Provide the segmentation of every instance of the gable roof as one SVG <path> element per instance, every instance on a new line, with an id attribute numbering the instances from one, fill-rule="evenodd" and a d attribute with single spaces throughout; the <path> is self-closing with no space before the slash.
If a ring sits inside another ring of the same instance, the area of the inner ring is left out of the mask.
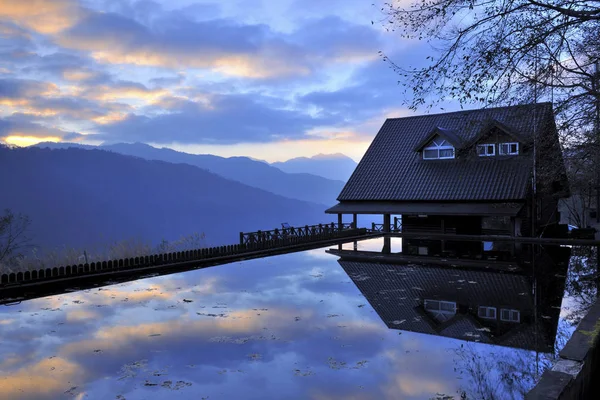
<path id="1" fill-rule="evenodd" d="M 528 137 L 521 134 L 512 129 L 505 124 L 495 119 L 491 119 L 484 123 L 478 135 L 477 135 L 464 147 L 467 147 L 477 142 L 484 137 L 489 133 L 495 128 L 499 130 L 507 135 L 511 137 L 518 142 L 523 144 L 527 144 L 531 142 L 532 136 Z"/>
<path id="2" fill-rule="evenodd" d="M 456 132 L 452 131 L 453 130 L 437 127 L 432 130 L 430 134 L 428 135 L 416 146 L 415 151 L 420 151 L 436 137 L 439 136 L 441 137 L 451 144 L 456 148 L 460 148 L 463 144 L 463 142 Z"/>
<path id="3" fill-rule="evenodd" d="M 533 161 L 531 153 L 508 157 L 471 157 L 459 156 L 455 159 L 441 160 L 423 160 L 415 149 L 429 138 L 437 128 L 443 127 L 443 134 L 447 136 L 454 134 L 466 145 L 482 135 L 491 124 L 512 135 L 518 135 L 527 141 L 532 140 L 535 131 L 558 143 L 557 133 L 547 128 L 555 125 L 551 103 L 540 103 L 527 105 L 465 111 L 391 119 L 387 119 L 338 197 L 339 201 L 496 201 L 525 200 L 532 171 Z"/>

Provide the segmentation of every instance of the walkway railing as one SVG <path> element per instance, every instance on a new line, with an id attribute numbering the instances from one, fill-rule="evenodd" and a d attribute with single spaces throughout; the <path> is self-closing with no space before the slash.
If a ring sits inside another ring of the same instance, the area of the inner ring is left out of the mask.
<path id="1" fill-rule="evenodd" d="M 260 231 L 245 233 L 240 231 L 240 245 L 251 245 L 258 244 L 262 246 L 269 245 L 278 246 L 285 245 L 289 243 L 299 243 L 303 242 L 328 239 L 346 236 L 350 233 L 355 233 L 356 230 L 352 223 L 342 223 L 341 225 L 334 223 L 329 224 L 307 225 L 300 227 L 294 227 L 270 230 L 268 231 Z"/>
<path id="2" fill-rule="evenodd" d="M 372 232 L 384 232 L 384 224 L 380 224 L 372 223 L 371 233 Z M 401 228 L 392 223 L 391 222 L 389 232 L 401 232 Z"/>
<path id="3" fill-rule="evenodd" d="M 197 249 L 191 250 L 104 261 L 31 270 L 0 274 L 0 288 L 32 282 L 58 280 L 73 277 L 81 277 L 110 272 L 133 271 L 151 267 L 155 267 L 194 262 L 209 262 L 215 259 L 251 253 L 260 250 L 275 249 L 323 240 L 363 235 L 367 233 L 366 229 L 354 229 L 351 224 L 344 224 L 340 227 L 336 224 L 316 225 L 269 231 L 246 233 L 240 233 L 240 238 L 246 238 L 239 244 Z"/>

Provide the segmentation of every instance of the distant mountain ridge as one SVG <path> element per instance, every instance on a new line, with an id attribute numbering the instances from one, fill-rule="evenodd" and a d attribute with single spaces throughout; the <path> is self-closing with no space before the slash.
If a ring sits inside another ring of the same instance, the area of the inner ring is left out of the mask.
<path id="1" fill-rule="evenodd" d="M 325 206 L 284 197 L 231 180 L 190 165 L 148 160 L 95 149 L 53 149 L 32 147 L 11 149 L 0 145 L 0 179 L 2 186 L 0 193 L 0 207 L 28 215 L 32 219 L 31 233 L 33 242 L 46 248 L 66 246 L 79 249 L 132 238 L 157 243 L 163 239 L 172 240 L 196 232 L 206 232 L 208 244 L 217 245 L 238 243 L 240 231 L 266 230 L 280 227 L 283 221 L 295 225 L 301 225 L 332 221 L 332 217 L 324 214 Z"/>
<path id="2" fill-rule="evenodd" d="M 354 160 L 340 153 L 333 154 L 318 154 L 312 157 L 299 157 L 288 160 L 284 162 L 279 162 L 271 163 L 272 166 L 276 167 L 285 172 L 290 173 L 307 173 L 321 176 L 328 179 L 339 180 L 345 182 L 349 179 L 357 165 Z"/>
<path id="3" fill-rule="evenodd" d="M 128 144 L 124 143 L 96 146 L 84 145 L 73 143 L 54 143 L 46 142 L 35 145 L 36 147 L 61 148 L 73 147 L 87 149 L 97 149 L 111 151 L 121 154 L 139 157 L 149 160 L 159 160 L 174 163 L 186 163 L 210 171 L 228 179 L 234 180 L 244 184 L 265 190 L 286 197 L 330 206 L 334 204 L 344 185 L 344 181 L 327 179 L 317 174 L 285 172 L 262 161 L 253 160 L 247 157 L 233 157 L 227 158 L 205 154 L 199 155 L 180 152 L 166 148 L 157 148 L 141 143 Z"/>

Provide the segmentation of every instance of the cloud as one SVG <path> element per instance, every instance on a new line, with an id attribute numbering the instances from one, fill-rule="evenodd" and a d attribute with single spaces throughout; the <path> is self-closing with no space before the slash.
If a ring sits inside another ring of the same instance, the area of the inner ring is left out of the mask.
<path id="1" fill-rule="evenodd" d="M 403 92 L 404 88 L 398 84 L 399 76 L 385 63 L 378 59 L 358 68 L 347 80 L 347 84 L 338 89 L 329 91 L 325 90 L 319 90 L 311 92 L 299 97 L 298 101 L 304 105 L 317 107 L 323 114 L 331 114 L 350 119 L 361 119 L 370 118 L 388 108 L 400 108 L 403 104 L 404 97 Z"/>
<path id="2" fill-rule="evenodd" d="M 254 94 L 216 94 L 209 96 L 209 104 L 181 99 L 169 99 L 175 109 L 173 112 L 159 114 L 155 116 L 148 116 L 130 113 L 124 120 L 103 126 L 97 137 L 104 140 L 133 142 L 140 141 L 162 143 L 166 141 L 182 143 L 231 144 L 242 141 L 251 142 L 269 142 L 285 139 L 305 137 L 305 131 L 320 125 L 331 122 L 323 118 L 314 117 L 299 111 L 282 108 L 276 108 L 265 105 L 261 96 Z"/>
<path id="3" fill-rule="evenodd" d="M 15 113 L 10 116 L 5 118 L 0 118 L 0 140 L 10 144 L 26 146 L 45 141 L 79 141 L 85 136 L 76 132 L 69 132 L 58 128 L 46 126 L 42 123 L 34 116 L 19 113 Z"/>
<path id="4" fill-rule="evenodd" d="M 163 67 L 175 69 L 188 68 L 210 69 L 228 76 L 251 78 L 265 78 L 309 75 L 325 63 L 371 59 L 376 56 L 376 47 L 379 40 L 377 32 L 372 28 L 351 23 L 336 17 L 308 20 L 305 25 L 290 34 L 280 33 L 263 24 L 244 24 L 232 19 L 199 20 L 190 18 L 182 12 L 157 12 L 154 6 L 153 18 L 135 18 L 130 15 L 107 12 L 102 13 L 90 11 L 74 25 L 56 36 L 57 43 L 65 47 L 89 52 L 94 59 L 102 63 Z"/>
<path id="5" fill-rule="evenodd" d="M 56 84 L 32 80 L 16 79 L 0 79 L 0 101 L 4 100 L 6 101 L 25 98 L 33 96 L 56 94 L 59 90 Z"/>
<path id="6" fill-rule="evenodd" d="M 75 24 L 81 17 L 84 12 L 76 0 L 3 0 L 0 4 L 0 18 L 8 18 L 20 25 L 41 33 L 48 34 L 56 33 L 68 28 Z"/>

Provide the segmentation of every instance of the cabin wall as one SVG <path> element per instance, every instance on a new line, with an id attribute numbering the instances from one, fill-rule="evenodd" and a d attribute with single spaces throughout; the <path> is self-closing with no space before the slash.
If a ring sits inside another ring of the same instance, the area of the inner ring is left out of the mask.
<path id="1" fill-rule="evenodd" d="M 482 216 L 424 216 L 404 215 L 402 218 L 402 232 L 427 233 L 446 233 L 479 235 L 482 231 Z"/>

